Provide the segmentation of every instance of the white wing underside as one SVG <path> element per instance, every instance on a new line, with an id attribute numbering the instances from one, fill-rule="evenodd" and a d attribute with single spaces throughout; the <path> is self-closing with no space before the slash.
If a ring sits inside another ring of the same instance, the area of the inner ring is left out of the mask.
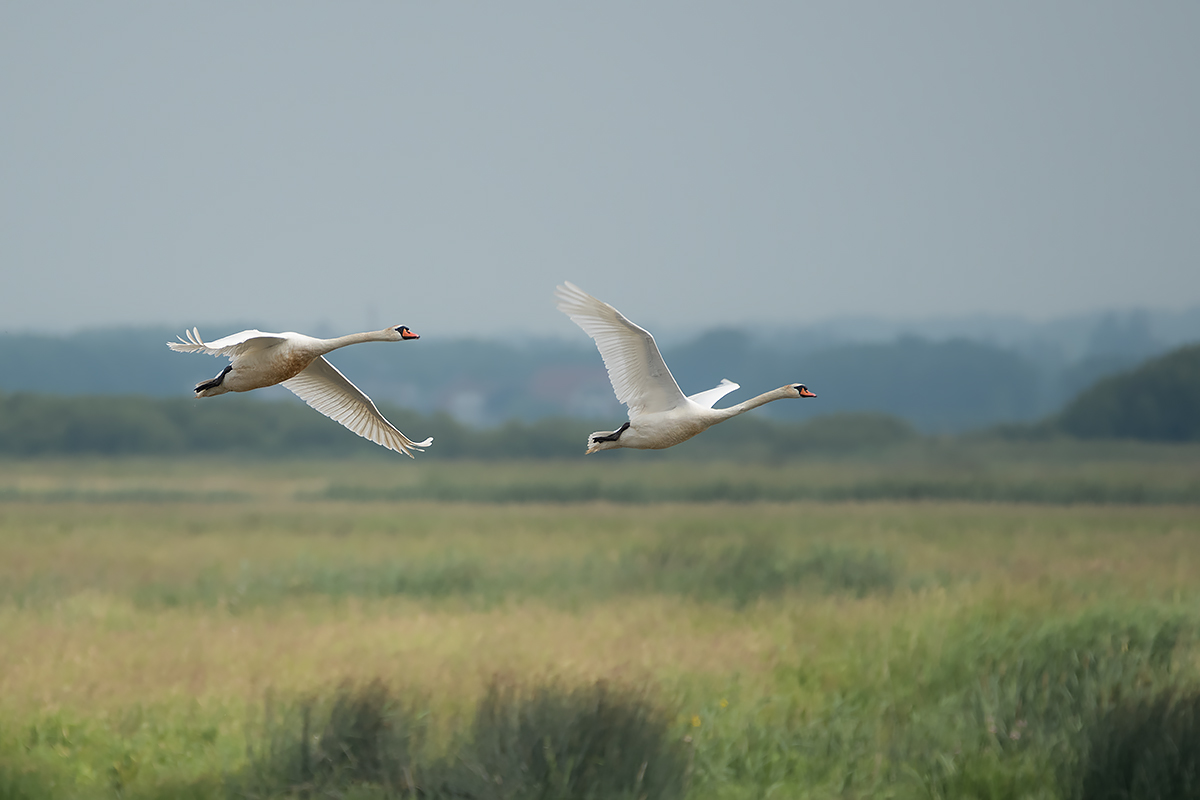
<path id="1" fill-rule="evenodd" d="M 174 351 L 180 352 L 203 353 L 215 356 L 224 356 L 232 359 L 250 352 L 274 346 L 288 340 L 283 334 L 267 333 L 252 329 L 233 334 L 211 342 L 204 342 L 200 336 L 197 329 L 193 329 L 186 332 L 187 342 L 181 336 L 179 342 L 168 342 L 167 346 Z"/>
<path id="2" fill-rule="evenodd" d="M 718 386 L 708 390 L 691 395 L 688 399 L 706 408 L 712 408 L 716 402 L 729 393 L 739 388 L 740 385 L 723 378 Z"/>
<path id="3" fill-rule="evenodd" d="M 317 411 L 341 424 L 358 435 L 387 448 L 413 457 L 412 450 L 420 451 L 431 444 L 432 437 L 420 442 L 413 442 L 386 420 L 371 400 L 347 379 L 323 357 L 317 357 L 311 364 L 294 377 L 281 383 Z"/>
<path id="4" fill-rule="evenodd" d="M 687 400 L 666 365 L 652 335 L 628 319 L 613 307 L 591 296 L 569 281 L 555 290 L 557 308 L 566 314 L 594 340 L 605 364 L 617 399 L 628 407 L 631 419 L 640 414 L 668 411 L 684 404 Z M 722 386 L 708 392 L 721 391 Z"/>

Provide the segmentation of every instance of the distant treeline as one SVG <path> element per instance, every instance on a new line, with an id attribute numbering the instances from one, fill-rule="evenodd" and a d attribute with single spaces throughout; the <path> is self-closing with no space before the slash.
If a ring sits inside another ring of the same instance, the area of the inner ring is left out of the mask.
<path id="1" fill-rule="evenodd" d="M 398 457 L 359 437 L 298 402 L 257 400 L 252 397 L 225 397 L 215 400 L 165 399 L 130 396 L 68 397 L 20 393 L 0 395 L 0 456 L 239 454 L 272 457 L 315 455 Z M 717 454 L 783 459 L 802 453 L 852 452 L 892 445 L 919 436 L 906 422 L 886 415 L 845 414 L 795 424 L 747 417 L 720 425 L 686 445 L 689 457 L 709 457 Z M 582 455 L 588 435 L 606 423 L 556 418 L 529 423 L 516 421 L 490 429 L 474 429 L 444 414 L 425 415 L 386 406 L 382 410 L 397 427 L 414 438 L 435 437 L 434 445 L 418 458 L 543 458 Z"/>
<path id="2" fill-rule="evenodd" d="M 685 394 L 706 390 L 726 377 L 744 387 L 727 400 L 736 402 L 790 382 L 804 382 L 820 396 L 818 402 L 769 404 L 754 416 L 793 422 L 851 411 L 894 415 L 926 433 L 959 432 L 992 424 L 1035 421 L 1055 412 L 1080 390 L 1101 377 L 1135 366 L 1148 354 L 1125 351 L 1068 363 L 1054 356 L 1052 346 L 1023 351 L 969 339 L 932 340 L 911 336 L 880 343 L 819 342 L 797 336 L 762 338 L 734 329 L 708 331 L 689 341 L 662 345 L 666 359 Z M 600 418 L 613 428 L 625 413 L 615 400 L 598 352 L 582 334 L 571 341 L 445 340 L 424 331 L 422 340 L 400 346 L 366 345 L 332 353 L 329 359 L 375 401 L 432 415 L 442 411 L 476 428 L 494 427 L 514 418 L 529 423 L 551 417 Z M 91 331 L 63 337 L 0 334 L 0 391 L 60 395 L 139 395 L 186 398 L 195 382 L 215 376 L 223 360 L 172 353 L 163 344 L 179 332 L 162 328 Z M 202 330 L 202 334 L 219 337 L 229 329 Z"/>
<path id="3" fill-rule="evenodd" d="M 1115 438 L 1160 441 L 1200 441 L 1200 345 L 1190 345 L 1146 362 L 1135 370 L 1101 380 L 1074 399 L 1051 423 L 1063 432 L 1081 438 Z"/>
<path id="4" fill-rule="evenodd" d="M 140 396 L 60 396 L 22 393 L 0 393 L 0 455 L 21 456 L 89 454 L 110 455 L 254 454 L 263 456 L 389 454 L 296 401 L 260 399 L 253 396 L 227 396 L 215 399 L 155 398 Z M 1133 371 L 1102 380 L 1084 391 L 1060 413 L 1033 424 L 1014 424 L 990 429 L 993 435 L 1011 438 L 1048 438 L 1061 435 L 1088 439 L 1134 439 L 1168 442 L 1200 441 L 1200 345 L 1192 345 L 1152 360 Z M 915 428 L 898 416 L 850 411 L 799 422 L 778 421 L 757 413 L 731 420 L 672 450 L 671 457 L 707 458 L 715 456 L 778 459 L 808 454 L 852 453 L 891 446 L 921 437 Z M 549 417 L 532 422 L 516 420 L 489 428 L 468 426 L 444 413 L 426 415 L 385 405 L 381 408 L 397 427 L 416 440 L 432 435 L 436 442 L 423 457 L 522 458 L 566 457 L 581 453 L 591 431 L 613 428 L 624 415 L 588 420 Z"/>

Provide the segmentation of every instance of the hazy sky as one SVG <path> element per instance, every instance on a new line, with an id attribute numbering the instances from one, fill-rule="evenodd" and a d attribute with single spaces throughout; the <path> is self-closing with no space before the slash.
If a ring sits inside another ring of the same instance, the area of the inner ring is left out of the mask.
<path id="1" fill-rule="evenodd" d="M 652 329 L 679 330 L 751 322 L 794 324 L 860 314 L 902 318 L 1015 313 L 1035 319 L 1104 307 L 1182 308 L 1200 303 L 1200 2 L 698 2 L 643 3 L 261 2 L 7 2 L 0 9 L 0 329 L 52 331 L 111 324 L 202 324 L 213 338 L 236 320 L 269 330 L 357 330 L 404 323 L 426 336 L 582 335 L 551 303 L 554 284 L 570 279 Z"/>

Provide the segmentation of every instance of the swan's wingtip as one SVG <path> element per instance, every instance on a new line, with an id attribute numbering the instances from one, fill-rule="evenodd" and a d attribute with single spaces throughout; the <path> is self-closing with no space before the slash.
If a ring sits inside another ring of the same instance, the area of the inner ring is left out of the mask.
<path id="1" fill-rule="evenodd" d="M 177 335 L 177 342 L 167 342 L 166 344 L 170 349 L 181 352 L 189 352 L 198 347 L 204 347 L 206 346 L 200 337 L 197 328 L 193 328 L 189 330 L 185 330 L 185 335 Z"/>
<path id="2" fill-rule="evenodd" d="M 587 293 L 583 291 L 580 287 L 569 281 L 563 281 L 562 284 L 555 287 L 555 296 L 560 299 L 577 298 L 580 296 L 587 296 Z"/>
<path id="3" fill-rule="evenodd" d="M 430 437 L 425 440 L 420 442 L 415 442 L 409 441 L 405 438 L 406 444 L 402 444 L 395 446 L 390 444 L 386 445 L 391 449 L 415 459 L 415 452 L 423 452 L 423 448 L 427 447 L 433 442 L 433 437 Z"/>

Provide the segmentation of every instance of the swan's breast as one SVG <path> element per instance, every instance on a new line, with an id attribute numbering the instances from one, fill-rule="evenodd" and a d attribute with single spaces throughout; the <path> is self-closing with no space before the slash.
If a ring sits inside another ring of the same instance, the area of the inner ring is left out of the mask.
<path id="1" fill-rule="evenodd" d="M 310 365 L 315 358 L 314 354 L 303 349 L 290 346 L 280 345 L 256 352 L 235 360 L 233 364 L 233 370 L 224 383 L 233 391 L 248 391 L 278 384 L 294 377 Z"/>
<path id="2" fill-rule="evenodd" d="M 296 348 L 289 348 L 286 352 L 280 353 L 275 360 L 274 369 L 279 376 L 276 382 L 281 382 L 294 377 L 306 368 L 313 362 L 314 356 L 310 353 L 301 351 Z"/>
<path id="3" fill-rule="evenodd" d="M 673 446 L 694 437 L 711 426 L 712 421 L 702 416 L 680 409 L 676 409 L 667 412 L 640 415 L 631 425 L 630 429 L 621 436 L 623 446 L 641 449 L 661 449 Z"/>

